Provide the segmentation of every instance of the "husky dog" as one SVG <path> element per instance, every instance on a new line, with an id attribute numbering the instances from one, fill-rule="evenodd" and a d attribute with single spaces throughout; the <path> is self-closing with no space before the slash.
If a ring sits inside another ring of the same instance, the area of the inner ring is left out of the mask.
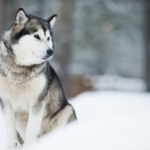
<path id="1" fill-rule="evenodd" d="M 16 147 L 17 140 L 22 144 L 27 145 L 35 141 L 39 137 L 44 134 L 56 128 L 76 119 L 75 111 L 71 105 L 67 101 L 65 97 L 61 83 L 57 75 L 53 69 L 48 62 L 52 57 L 54 53 L 54 44 L 53 39 L 52 28 L 55 22 L 57 15 L 54 15 L 49 18 L 45 20 L 38 17 L 26 14 L 24 10 L 21 7 L 16 14 L 15 20 L 11 28 L 4 33 L 3 39 L 0 44 L 0 102 L 4 116 L 6 126 L 7 134 L 7 148 Z"/>

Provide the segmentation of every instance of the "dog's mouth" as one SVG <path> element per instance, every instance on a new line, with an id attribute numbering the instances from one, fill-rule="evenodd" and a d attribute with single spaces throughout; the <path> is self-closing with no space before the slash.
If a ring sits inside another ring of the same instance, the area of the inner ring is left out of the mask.
<path id="1" fill-rule="evenodd" d="M 33 52 L 32 54 L 37 58 L 41 60 L 45 60 L 44 59 L 39 57 Z"/>
<path id="2" fill-rule="evenodd" d="M 53 57 L 51 56 L 47 56 L 43 58 L 43 60 L 47 60 L 51 58 L 49 57 Z"/>
<path id="3" fill-rule="evenodd" d="M 33 51 L 33 54 L 36 58 L 41 60 L 46 61 L 52 58 L 52 56 L 46 56 L 42 58 L 38 57 Z"/>

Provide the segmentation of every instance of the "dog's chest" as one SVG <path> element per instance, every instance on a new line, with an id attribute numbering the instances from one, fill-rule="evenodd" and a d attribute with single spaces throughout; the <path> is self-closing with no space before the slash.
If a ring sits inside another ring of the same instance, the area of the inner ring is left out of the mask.
<path id="1" fill-rule="evenodd" d="M 44 75 L 42 74 L 34 78 L 22 83 L 16 80 L 15 81 L 9 80 L 6 78 L 2 76 L 0 76 L 0 97 L 4 103 L 7 102 L 5 103 L 9 102 L 14 110 L 21 109 L 25 110 L 28 109 L 29 105 L 32 103 L 36 102 L 39 96 L 42 92 L 46 83 L 46 80 Z"/>

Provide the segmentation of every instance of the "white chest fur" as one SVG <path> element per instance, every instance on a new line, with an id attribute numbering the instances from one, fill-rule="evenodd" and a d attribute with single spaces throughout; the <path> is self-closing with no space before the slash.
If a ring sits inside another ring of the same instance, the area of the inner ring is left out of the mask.
<path id="1" fill-rule="evenodd" d="M 41 95 L 41 93 L 44 88 L 46 81 L 45 76 L 42 74 L 38 76 L 23 83 L 17 82 L 19 81 L 13 81 L 9 80 L 6 78 L 2 76 L 0 76 L 0 97 L 5 104 L 9 103 L 14 111 L 16 111 L 20 109 L 26 111 L 28 111 L 29 105 L 35 103 L 37 100 L 40 93 Z"/>

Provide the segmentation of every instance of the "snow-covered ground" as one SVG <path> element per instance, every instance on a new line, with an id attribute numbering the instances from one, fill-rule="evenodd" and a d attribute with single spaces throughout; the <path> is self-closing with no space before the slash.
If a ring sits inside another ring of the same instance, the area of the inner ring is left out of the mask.
<path id="1" fill-rule="evenodd" d="M 36 144 L 24 149 L 29 150 L 90 150 L 150 150 L 150 94 L 144 93 L 117 92 L 103 92 L 98 91 L 96 92 L 86 92 L 81 94 L 70 101 L 70 102 L 74 107 L 77 113 L 78 121 L 66 126 L 62 129 L 58 129 L 48 134 L 36 142 Z M 5 128 L 2 116 L 0 112 L 0 150 L 4 148 L 6 143 Z"/>

